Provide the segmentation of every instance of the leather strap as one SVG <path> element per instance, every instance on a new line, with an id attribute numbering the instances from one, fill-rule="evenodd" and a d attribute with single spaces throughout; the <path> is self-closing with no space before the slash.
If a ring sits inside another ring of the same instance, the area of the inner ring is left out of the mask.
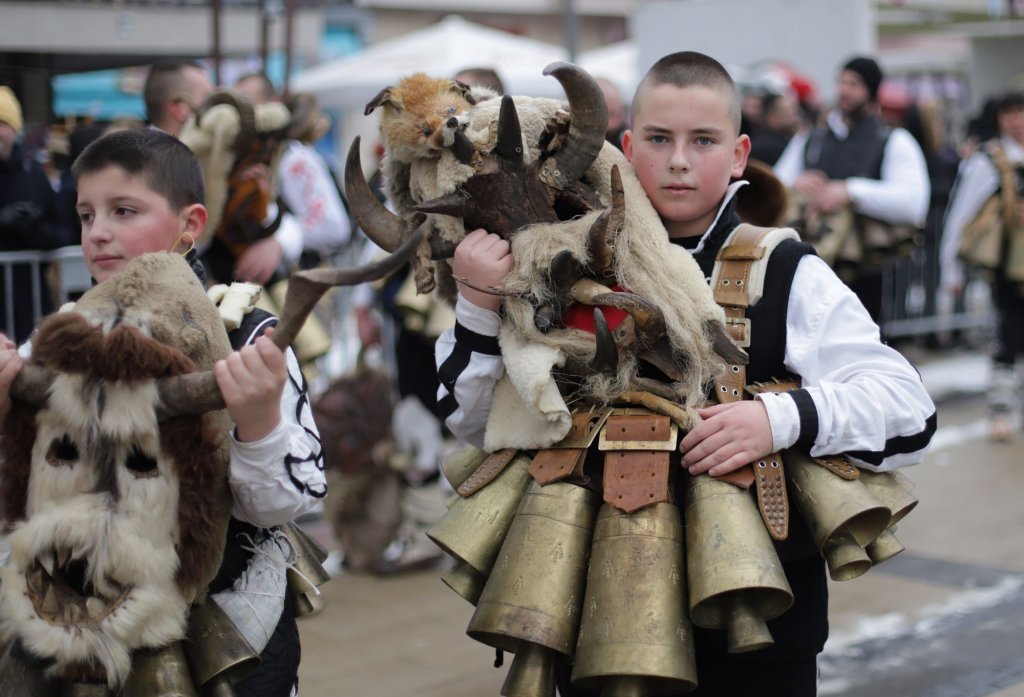
<path id="1" fill-rule="evenodd" d="M 666 451 L 632 450 L 628 451 L 608 451 L 605 455 L 603 486 L 603 501 L 627 513 L 632 513 L 646 506 L 671 500 L 669 481 L 669 465 L 670 453 Z"/>
<path id="2" fill-rule="evenodd" d="M 545 449 L 537 452 L 528 469 L 529 472 L 535 481 L 542 486 L 574 476 L 582 476 L 586 452 L 586 448 L 562 448 L 560 449 Z"/>
<path id="3" fill-rule="evenodd" d="M 468 497 L 496 478 L 512 460 L 519 451 L 515 448 L 507 448 L 490 454 L 476 470 L 458 487 L 457 492 L 461 497 Z"/>
<path id="4" fill-rule="evenodd" d="M 782 459 L 780 453 L 773 453 L 754 463 L 755 479 L 759 511 L 771 537 L 777 540 L 785 540 L 788 536 L 789 509 L 787 492 Z"/>
<path id="5" fill-rule="evenodd" d="M 604 451 L 621 450 L 674 450 L 676 446 L 677 427 L 669 417 L 640 410 L 631 410 L 639 413 L 614 413 L 608 417 L 599 437 L 599 449 Z"/>
<path id="6" fill-rule="evenodd" d="M 859 478 L 860 474 L 860 470 L 849 462 L 845 456 L 841 455 L 833 455 L 815 458 L 811 458 L 812 461 L 822 466 L 843 479 L 852 480 Z"/>

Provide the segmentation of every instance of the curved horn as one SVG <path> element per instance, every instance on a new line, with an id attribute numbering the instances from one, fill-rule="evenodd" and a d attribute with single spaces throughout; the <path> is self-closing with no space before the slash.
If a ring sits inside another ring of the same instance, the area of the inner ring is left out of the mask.
<path id="1" fill-rule="evenodd" d="M 471 165 L 475 149 L 475 147 L 462 130 L 456 130 L 454 136 L 454 141 L 451 149 L 453 154 L 460 163 L 467 165 Z"/>
<path id="2" fill-rule="evenodd" d="M 282 350 L 291 344 L 315 305 L 330 287 L 353 285 L 378 279 L 395 271 L 413 257 L 426 231 L 421 227 L 404 242 L 400 248 L 384 259 L 360 267 L 308 269 L 291 275 L 280 321 L 272 336 L 272 341 Z M 203 413 L 225 407 L 213 370 L 161 379 L 158 384 L 160 400 L 157 410 L 159 419 L 163 420 L 174 416 Z"/>
<path id="3" fill-rule="evenodd" d="M 360 227 L 372 241 L 386 251 L 393 252 L 400 247 L 402 235 L 402 224 L 400 218 L 386 209 L 369 188 L 362 171 L 360 152 L 360 136 L 355 136 L 347 157 L 344 177 L 345 193 L 352 211 Z"/>
<path id="4" fill-rule="evenodd" d="M 664 316 L 659 308 L 647 300 L 631 293 L 621 292 L 614 292 L 594 295 L 590 300 L 596 305 L 604 305 L 618 308 L 628 313 L 634 320 L 637 336 L 641 345 L 648 347 L 652 345 L 665 334 L 666 326 Z"/>
<path id="5" fill-rule="evenodd" d="M 611 170 L 611 207 L 605 210 L 594 223 L 588 233 L 588 251 L 590 259 L 590 268 L 599 277 L 609 277 L 614 276 L 614 246 L 608 242 L 608 235 L 610 231 L 614 233 L 618 232 L 624 224 L 625 216 L 624 190 L 618 165 L 614 165 Z"/>
<path id="6" fill-rule="evenodd" d="M 599 307 L 594 307 L 595 336 L 596 343 L 594 356 L 588 365 L 594 372 L 605 373 L 613 373 L 617 370 L 618 362 L 618 351 L 611 332 L 603 313 Z"/>
<path id="7" fill-rule="evenodd" d="M 221 89 L 211 94 L 200 106 L 197 110 L 197 122 L 201 120 L 208 110 L 217 105 L 227 104 L 233 107 L 239 113 L 240 129 L 231 148 L 237 153 L 247 152 L 257 137 L 255 110 L 252 104 L 241 94 L 233 90 Z"/>
<path id="8" fill-rule="evenodd" d="M 570 129 L 565 144 L 556 154 L 542 165 L 540 176 L 545 183 L 561 190 L 568 188 L 584 174 L 594 161 L 603 146 L 607 120 L 607 107 L 602 91 L 596 82 L 586 71 L 570 63 L 558 62 L 546 66 L 543 75 L 552 75 L 560 82 L 568 98 L 570 109 Z"/>
<path id="9" fill-rule="evenodd" d="M 45 405 L 49 395 L 49 389 L 53 381 L 53 374 L 47 369 L 37 365 L 24 364 L 18 373 L 10 387 L 10 397 L 39 408 Z"/>

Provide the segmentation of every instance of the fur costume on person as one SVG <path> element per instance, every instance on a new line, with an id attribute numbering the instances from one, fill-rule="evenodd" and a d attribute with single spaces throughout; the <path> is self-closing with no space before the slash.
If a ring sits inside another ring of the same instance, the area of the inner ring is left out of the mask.
<path id="1" fill-rule="evenodd" d="M 507 372 L 497 388 L 485 442 L 485 449 L 546 447 L 562 438 L 570 427 L 570 414 L 554 377 L 568 365 L 586 363 L 595 352 L 594 334 L 571 328 L 538 329 L 537 309 L 551 303 L 557 292 L 551 281 L 552 259 L 566 250 L 583 270 L 593 263 L 588 245 L 589 232 L 601 214 L 597 209 L 613 205 L 612 169 L 619 170 L 624 198 L 621 225 L 607 231 L 607 242 L 613 249 L 612 280 L 601 280 L 607 285 L 618 285 L 662 310 L 672 357 L 683 367 L 682 376 L 668 387 L 673 401 L 682 405 L 691 421 L 704 398 L 704 389 L 720 363 L 713 351 L 713 336 L 724 324 L 724 316 L 691 254 L 669 242 L 666 231 L 627 161 L 617 149 L 605 143 L 576 182 L 558 184 L 567 192 L 573 187 L 592 197 L 596 205 L 516 229 L 510 236 L 515 266 L 497 293 L 504 295 L 504 320 L 500 339 Z M 388 181 L 389 191 L 408 191 L 395 199 L 412 201 L 422 210 L 436 210 L 429 204 L 465 188 L 472 178 L 490 170 L 499 141 L 501 100 L 487 99 L 469 107 L 460 117 L 462 133 L 470 147 L 443 149 L 436 156 L 413 159 L 406 168 L 394 168 L 386 158 L 385 170 L 391 177 L 407 175 L 407 181 Z M 526 166 L 556 162 L 560 153 L 576 135 L 571 116 L 557 100 L 516 96 L 513 101 L 521 132 L 521 150 Z M 452 300 L 455 288 L 447 258 L 471 225 L 463 218 L 429 212 L 426 219 L 439 295 Z M 636 356 L 624 351 L 614 374 L 590 375 L 571 398 L 605 403 L 628 389 L 637 371 Z M 352 202 L 353 154 L 345 173 Z M 399 210 L 409 231 L 416 210 Z M 590 101 L 601 101 L 599 88 Z M 576 103 L 580 110 L 594 105 Z M 548 174 L 541 165 L 539 178 Z M 359 217 L 360 205 L 352 205 Z"/>
<path id="2" fill-rule="evenodd" d="M 156 252 L 131 261 L 122 273 L 88 291 L 69 312 L 55 314 L 43 322 L 33 341 L 30 364 L 47 369 L 53 380 L 39 407 L 15 400 L 5 429 L 2 491 L 12 561 L 1 571 L 0 622 L 5 640 L 17 639 L 30 654 L 49 661 L 48 676 L 69 681 L 105 681 L 112 689 L 124 683 L 131 669 L 133 651 L 145 647 L 161 647 L 185 636 L 189 605 L 202 600 L 221 563 L 232 501 L 228 483 L 228 416 L 223 411 L 161 419 L 158 380 L 209 369 L 231 350 L 221 318 L 186 261 L 179 255 Z"/>

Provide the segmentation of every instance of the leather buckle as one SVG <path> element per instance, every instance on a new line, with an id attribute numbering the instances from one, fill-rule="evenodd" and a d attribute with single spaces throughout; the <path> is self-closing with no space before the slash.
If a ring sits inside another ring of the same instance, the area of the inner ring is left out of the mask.
<path id="1" fill-rule="evenodd" d="M 751 323 L 749 318 L 745 317 L 730 317 L 726 316 L 725 321 L 726 329 L 737 345 L 742 348 L 747 348 L 750 346 L 751 334 Z"/>
<path id="2" fill-rule="evenodd" d="M 610 415 L 599 433 L 598 448 L 602 451 L 636 450 L 653 451 L 670 451 L 675 449 L 678 433 L 678 427 L 669 417 L 657 414 L 645 413 L 627 414 Z"/>

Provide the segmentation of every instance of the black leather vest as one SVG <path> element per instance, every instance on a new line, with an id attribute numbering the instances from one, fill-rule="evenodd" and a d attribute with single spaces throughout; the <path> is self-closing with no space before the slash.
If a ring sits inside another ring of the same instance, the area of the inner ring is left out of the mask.
<path id="1" fill-rule="evenodd" d="M 804 151 L 804 164 L 806 169 L 815 169 L 823 171 L 830 179 L 845 179 L 853 177 L 880 179 L 882 161 L 886 144 L 892 129 L 876 116 L 869 116 L 857 122 L 852 126 L 846 139 L 841 140 L 828 127 L 820 127 L 814 130 L 809 138 Z"/>

